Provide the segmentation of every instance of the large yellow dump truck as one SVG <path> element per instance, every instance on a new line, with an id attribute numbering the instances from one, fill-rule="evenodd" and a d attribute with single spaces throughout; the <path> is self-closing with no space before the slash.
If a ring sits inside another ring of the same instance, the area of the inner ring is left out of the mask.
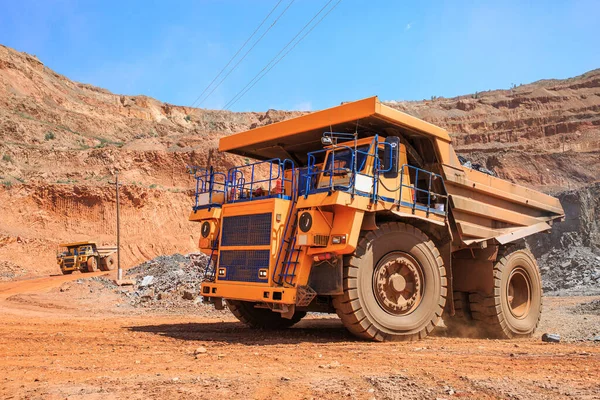
<path id="1" fill-rule="evenodd" d="M 205 299 L 222 308 L 224 299 L 236 318 L 254 327 L 278 328 L 291 326 L 305 316 L 307 311 L 336 312 L 349 331 L 361 338 L 379 340 L 424 338 L 443 318 L 449 328 L 471 325 L 491 336 L 508 338 L 530 336 L 538 326 L 542 307 L 542 285 L 536 261 L 524 245 L 523 238 L 550 229 L 553 221 L 565 216 L 558 199 L 461 165 L 445 130 L 381 104 L 373 97 L 222 138 L 218 150 L 258 160 L 220 172 L 209 169 L 191 168 L 197 180 L 196 201 L 189 219 L 200 223 L 200 249 L 212 259 L 200 290 Z"/>
<path id="2" fill-rule="evenodd" d="M 103 271 L 110 271 L 114 269 L 116 264 L 116 257 L 117 248 L 112 246 L 98 246 L 96 241 L 83 241 L 79 242 L 65 243 L 59 245 L 59 249 L 57 252 L 57 262 L 61 270 L 64 275 L 71 274 L 75 271 L 86 272 L 95 272 L 99 269 Z"/>

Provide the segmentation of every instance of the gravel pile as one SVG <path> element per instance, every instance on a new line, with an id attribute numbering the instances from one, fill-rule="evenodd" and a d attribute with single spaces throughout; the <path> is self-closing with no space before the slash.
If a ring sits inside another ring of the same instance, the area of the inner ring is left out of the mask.
<path id="1" fill-rule="evenodd" d="M 562 293 L 576 295 L 591 295 L 600 293 L 600 256 L 589 248 L 583 247 L 573 247 L 569 249 L 554 249 L 543 255 L 538 260 L 542 276 L 543 284 L 543 288 L 545 292 L 558 294 Z"/>
<path id="2" fill-rule="evenodd" d="M 537 234 L 528 238 L 528 243 L 538 261 L 542 275 L 544 289 L 547 295 L 589 295 L 600 294 L 600 182 L 581 189 L 562 192 L 557 195 L 565 211 L 566 220 L 554 224 L 550 234 Z"/>
<path id="3" fill-rule="evenodd" d="M 204 271 L 208 257 L 203 254 L 190 254 L 185 256 L 180 254 L 165 256 L 160 256 L 145 262 L 127 271 L 126 275 L 136 280 L 133 290 L 127 293 L 132 305 L 165 308 L 187 306 L 191 303 L 198 304 L 202 301 L 199 295 L 200 285 L 204 276 Z"/>
<path id="4" fill-rule="evenodd" d="M 28 272 L 18 265 L 9 261 L 4 261 L 0 260 L 0 281 L 9 281 L 24 275 Z"/>
<path id="5" fill-rule="evenodd" d="M 600 300 L 594 300 L 592 301 L 587 303 L 579 304 L 579 305 L 575 307 L 575 312 L 579 314 L 581 314 L 600 315 Z"/>

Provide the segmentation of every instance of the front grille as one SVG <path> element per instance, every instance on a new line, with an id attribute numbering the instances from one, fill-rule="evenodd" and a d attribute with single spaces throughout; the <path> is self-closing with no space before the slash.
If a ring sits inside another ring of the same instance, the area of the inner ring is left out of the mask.
<path id="1" fill-rule="evenodd" d="M 320 235 L 318 234 L 313 236 L 314 245 L 319 246 L 327 246 L 329 241 L 329 236 L 327 235 Z"/>
<path id="2" fill-rule="evenodd" d="M 65 267 L 72 267 L 74 264 L 74 259 L 72 258 L 66 258 L 65 257 L 64 262 Z"/>
<path id="3" fill-rule="evenodd" d="M 221 246 L 248 246 L 271 245 L 271 225 L 272 213 L 259 214 L 224 217 L 222 231 Z"/>
<path id="4" fill-rule="evenodd" d="M 219 258 L 219 268 L 226 268 L 226 276 L 217 278 L 221 281 L 259 282 L 264 283 L 268 282 L 268 277 L 260 279 L 258 274 L 260 269 L 268 269 L 270 260 L 270 250 L 221 250 Z"/>

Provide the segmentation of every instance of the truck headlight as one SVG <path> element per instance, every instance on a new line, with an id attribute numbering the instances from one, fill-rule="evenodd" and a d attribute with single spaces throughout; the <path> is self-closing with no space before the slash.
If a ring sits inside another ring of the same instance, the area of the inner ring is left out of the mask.
<path id="1" fill-rule="evenodd" d="M 226 274 L 226 269 L 224 268 L 219 268 L 218 270 L 218 274 L 219 276 L 223 276 L 223 278 Z"/>
<path id="2" fill-rule="evenodd" d="M 299 226 L 301 231 L 303 232 L 307 232 L 311 229 L 313 222 L 312 216 L 310 212 L 304 212 L 300 215 L 299 220 Z"/>
<path id="3" fill-rule="evenodd" d="M 204 221 L 201 226 L 201 233 L 202 237 L 206 238 L 210 234 L 211 228 L 210 224 L 208 221 Z"/>
<path id="4" fill-rule="evenodd" d="M 346 242 L 346 235 L 333 235 L 332 238 L 332 244 L 345 244 Z"/>

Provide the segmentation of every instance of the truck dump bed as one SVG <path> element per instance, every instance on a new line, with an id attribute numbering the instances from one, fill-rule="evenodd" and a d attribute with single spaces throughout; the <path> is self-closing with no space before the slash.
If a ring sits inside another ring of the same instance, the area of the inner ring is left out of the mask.
<path id="1" fill-rule="evenodd" d="M 500 244 L 505 244 L 532 234 L 550 229 L 551 221 L 564 217 L 564 212 L 557 198 L 462 166 L 451 144 L 451 138 L 446 130 L 384 105 L 375 96 L 281 122 L 261 127 L 222 138 L 218 150 L 261 160 L 276 158 L 294 160 L 300 167 L 307 164 L 307 153 L 322 148 L 321 137 L 324 132 L 356 133 L 359 138 L 376 134 L 382 136 L 400 136 L 407 147 L 410 161 L 426 166 L 443 177 L 450 200 L 450 220 L 464 245 L 493 239 Z"/>

